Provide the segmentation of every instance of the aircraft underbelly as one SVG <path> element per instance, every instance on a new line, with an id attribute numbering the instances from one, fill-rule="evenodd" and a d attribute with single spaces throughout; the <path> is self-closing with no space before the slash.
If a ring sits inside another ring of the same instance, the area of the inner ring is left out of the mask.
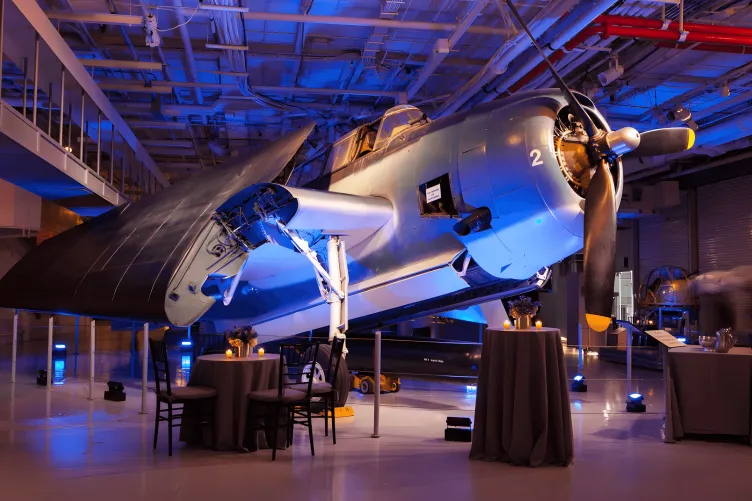
<path id="1" fill-rule="evenodd" d="M 349 306 L 350 318 L 354 319 L 382 311 L 407 305 L 451 293 L 469 287 L 450 265 L 456 254 L 448 253 L 408 267 L 351 285 L 349 295 Z M 225 330 L 235 325 L 251 324 L 265 338 L 282 337 L 327 326 L 329 322 L 329 306 L 317 293 L 316 289 L 308 301 L 301 301 L 299 297 L 289 297 L 290 301 L 277 304 L 275 308 L 258 314 L 245 316 L 241 315 L 219 318 L 209 315 L 218 331 Z M 310 287 L 315 289 L 315 284 L 311 282 Z"/>

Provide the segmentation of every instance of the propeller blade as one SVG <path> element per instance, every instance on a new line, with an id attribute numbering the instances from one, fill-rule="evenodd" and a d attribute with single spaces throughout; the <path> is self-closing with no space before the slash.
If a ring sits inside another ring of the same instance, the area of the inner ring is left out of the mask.
<path id="1" fill-rule="evenodd" d="M 531 42 L 549 68 L 560 89 L 563 93 L 572 111 L 581 123 L 589 137 L 595 136 L 598 130 L 592 119 L 587 113 L 575 96 L 563 80 L 545 53 L 540 47 L 521 16 L 513 4 L 511 0 L 507 0 L 506 2 L 511 12 L 528 36 Z"/>
<path id="2" fill-rule="evenodd" d="M 597 168 L 588 188 L 585 201 L 584 242 L 584 296 L 586 319 L 591 329 L 597 332 L 605 331 L 611 321 L 614 282 L 615 278 L 616 217 L 615 188 L 607 160 L 602 160 Z"/>
<path id="3" fill-rule="evenodd" d="M 624 156 L 631 157 L 645 157 L 671 154 L 689 150 L 693 145 L 695 141 L 695 131 L 686 127 L 675 127 L 673 128 L 665 128 L 648 131 L 640 134 L 640 139 L 639 146 Z"/>

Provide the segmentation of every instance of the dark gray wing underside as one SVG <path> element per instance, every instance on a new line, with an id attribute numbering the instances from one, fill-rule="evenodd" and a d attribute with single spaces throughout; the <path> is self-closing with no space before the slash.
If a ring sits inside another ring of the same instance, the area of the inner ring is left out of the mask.
<path id="1" fill-rule="evenodd" d="M 151 197 L 115 208 L 100 216 L 44 242 L 19 261 L 0 281 L 0 306 L 11 308 L 108 318 L 118 318 L 167 323 L 164 304 L 168 284 L 177 267 L 217 208 L 236 193 L 255 183 L 272 181 L 290 160 L 313 129 L 312 123 L 270 143 L 252 156 L 236 163 L 200 173 Z"/>

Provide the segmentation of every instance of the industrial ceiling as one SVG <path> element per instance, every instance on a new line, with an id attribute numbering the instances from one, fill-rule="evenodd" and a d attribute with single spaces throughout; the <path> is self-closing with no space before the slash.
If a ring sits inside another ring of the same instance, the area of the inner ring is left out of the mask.
<path id="1" fill-rule="evenodd" d="M 553 80 L 502 0 L 179 0 L 38 0 L 39 4 L 127 122 L 167 178 L 174 181 L 200 169 L 212 168 L 313 118 L 319 124 L 308 145 L 315 151 L 362 122 L 370 120 L 397 103 L 412 103 L 434 118 L 527 89 L 553 86 Z M 569 85 L 590 95 L 614 127 L 628 125 L 644 130 L 670 123 L 698 128 L 698 143 L 691 155 L 654 158 L 624 167 L 628 179 L 675 176 L 742 158 L 750 146 L 752 91 L 752 5 L 751 1 L 521 0 L 514 2 Z M 707 156 L 728 159 L 708 164 Z"/>

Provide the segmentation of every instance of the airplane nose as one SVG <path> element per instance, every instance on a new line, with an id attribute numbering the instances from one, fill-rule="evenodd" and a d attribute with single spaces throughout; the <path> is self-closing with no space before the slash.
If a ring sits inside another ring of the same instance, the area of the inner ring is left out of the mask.
<path id="1" fill-rule="evenodd" d="M 581 250 L 584 222 L 583 199 L 571 184 L 560 164 L 554 142 L 554 126 L 558 104 L 553 100 L 539 99 L 534 102 L 520 103 L 514 106 L 498 108 L 486 114 L 469 118 L 462 126 L 458 152 L 458 179 L 467 214 L 472 210 L 484 207 L 490 212 L 490 230 L 477 231 L 460 238 L 476 261 L 491 274 L 498 277 L 527 278 L 543 265 L 549 265 Z M 621 179 L 615 179 L 615 184 L 620 185 Z M 622 140 L 614 136 L 615 143 Z"/>

